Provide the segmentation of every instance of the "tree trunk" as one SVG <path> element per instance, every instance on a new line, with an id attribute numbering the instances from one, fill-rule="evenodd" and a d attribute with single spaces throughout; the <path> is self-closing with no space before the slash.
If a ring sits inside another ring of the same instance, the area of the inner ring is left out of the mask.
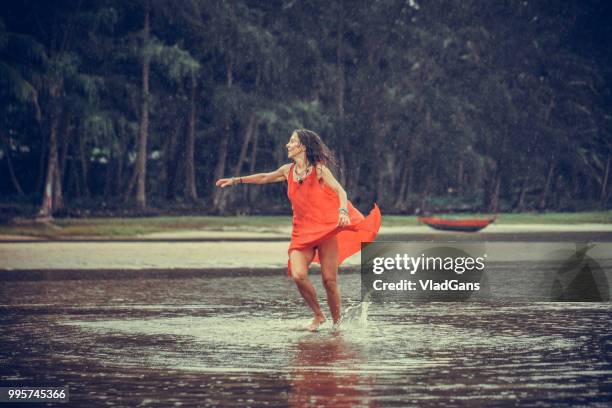
<path id="1" fill-rule="evenodd" d="M 116 157 L 117 157 L 116 164 L 116 175 L 114 181 L 113 196 L 120 197 L 123 190 L 124 184 L 124 172 L 125 164 L 127 161 L 127 157 L 124 128 L 118 132 L 118 145 Z"/>
<path id="2" fill-rule="evenodd" d="M 258 135 L 257 126 L 253 135 L 252 147 L 251 151 L 250 166 L 249 170 L 250 174 L 255 173 L 256 165 L 257 153 Z M 253 201 L 253 193 L 256 189 L 250 188 L 247 184 L 246 188 L 247 192 L 247 200 L 249 204 Z"/>
<path id="3" fill-rule="evenodd" d="M 140 210 L 146 208 L 146 171 L 147 151 L 149 103 L 149 80 L 150 58 L 146 53 L 142 57 L 142 96 L 137 158 L 135 171 L 137 172 L 137 189 L 136 198 L 137 206 Z M 150 38 L 150 13 L 148 7 L 146 8 L 142 38 L 143 43 L 142 48 L 146 47 Z"/>
<path id="4" fill-rule="evenodd" d="M 220 141 L 217 158 L 218 157 L 217 164 L 215 168 L 214 177 L 215 181 L 223 177 L 225 171 L 228 146 L 229 140 L 231 136 L 231 117 L 229 112 L 225 120 L 224 135 Z M 213 208 L 217 211 L 224 211 L 224 202 L 222 198 L 224 194 L 220 188 L 215 188 L 213 196 Z M 228 88 L 232 86 L 233 82 L 233 65 L 231 61 L 227 64 L 226 75 L 226 84 Z"/>
<path id="5" fill-rule="evenodd" d="M 359 187 L 359 182 L 360 176 L 361 166 L 356 166 L 351 168 L 350 177 L 347 177 L 346 182 L 347 186 L 346 191 L 350 191 L 352 196 L 352 200 L 358 201 L 359 198 L 362 191 Z"/>
<path id="6" fill-rule="evenodd" d="M 64 123 L 63 121 L 62 132 L 58 135 L 61 140 L 61 150 L 59 156 L 59 168 L 60 178 L 62 181 L 62 186 L 65 177 L 65 173 L 66 165 L 68 154 L 68 149 L 70 142 L 71 133 L 70 131 L 71 119 L 70 114 L 66 113 L 63 117 Z"/>
<path id="7" fill-rule="evenodd" d="M 344 7 L 344 1 L 342 0 L 339 3 L 340 10 L 338 20 L 336 43 L 336 54 L 337 78 L 336 83 L 337 87 L 336 92 L 336 100 L 338 116 L 341 125 L 343 124 L 345 109 L 344 110 L 345 90 L 345 83 L 344 62 L 343 64 L 344 54 L 343 40 L 344 34 L 344 16 L 345 12 Z M 342 137 L 341 133 L 337 136 Z"/>
<path id="8" fill-rule="evenodd" d="M 399 210 L 405 210 L 405 204 L 406 186 L 408 178 L 409 168 L 409 164 L 405 159 L 403 162 L 399 183 L 399 189 L 394 207 Z"/>
<path id="9" fill-rule="evenodd" d="M 220 142 L 217 156 L 218 160 L 215 170 L 215 181 L 223 177 L 225 170 L 226 164 L 226 160 L 228 148 L 228 144 L 230 136 L 230 127 L 229 122 L 226 122 L 225 129 L 225 133 Z M 223 192 L 220 188 L 216 188 L 213 200 L 213 206 L 215 210 L 222 211 L 223 209 L 222 202 L 221 197 L 222 199 Z"/>
<path id="10" fill-rule="evenodd" d="M 386 196 L 385 193 L 384 172 L 379 171 L 379 172 L 375 173 L 377 174 L 376 179 L 376 202 L 380 205 L 385 205 Z"/>
<path id="11" fill-rule="evenodd" d="M 59 115 L 53 111 L 51 119 L 49 143 L 49 157 L 47 163 L 46 179 L 45 179 L 42 203 L 38 213 L 39 217 L 45 218 L 49 218 L 52 216 L 54 209 L 54 190 L 56 174 L 58 163 L 57 136 L 59 123 Z"/>
<path id="12" fill-rule="evenodd" d="M 429 196 L 430 191 L 431 187 L 432 175 L 430 170 L 425 177 L 426 177 L 424 190 L 422 191 L 421 196 L 419 202 L 419 212 L 422 214 L 427 212 L 427 199 Z"/>
<path id="13" fill-rule="evenodd" d="M 12 184 L 15 189 L 20 196 L 24 196 L 25 195 L 21 186 L 16 176 L 12 162 L 11 155 L 11 147 L 9 143 L 4 134 L 0 134 L 0 137 L 2 140 L 6 156 L 8 169 Z"/>
<path id="14" fill-rule="evenodd" d="M 90 194 L 88 183 L 89 165 L 89 155 L 86 149 L 86 141 L 84 137 L 79 137 L 79 155 L 81 167 L 81 178 L 80 182 L 82 186 L 82 191 L 85 197 L 89 198 Z"/>
<path id="15" fill-rule="evenodd" d="M 457 192 L 460 193 L 463 191 L 464 169 L 464 159 L 462 155 L 459 160 L 458 166 L 457 179 Z"/>
<path id="16" fill-rule="evenodd" d="M 523 210 L 524 208 L 524 201 L 526 194 L 528 182 L 528 178 L 524 176 L 521 186 L 517 200 L 514 206 L 515 210 L 519 212 Z"/>
<path id="17" fill-rule="evenodd" d="M 604 206 L 606 201 L 607 195 L 607 186 L 609 177 L 611 157 L 609 153 L 607 158 L 606 165 L 604 170 L 604 174 L 602 179 L 602 183 L 600 193 L 600 206 Z"/>
<path id="18" fill-rule="evenodd" d="M 495 213 L 498 211 L 499 203 L 499 198 L 501 183 L 501 175 L 498 169 L 496 173 L 494 180 L 494 185 L 492 191 L 490 200 L 489 212 Z"/>
<path id="19" fill-rule="evenodd" d="M 250 169 L 249 167 L 250 174 L 254 174 L 256 167 L 257 154 L 258 136 L 258 131 L 256 126 L 253 135 L 252 148 L 250 162 Z"/>
<path id="20" fill-rule="evenodd" d="M 336 156 L 338 164 L 338 173 L 336 177 L 342 186 L 347 187 L 347 183 L 346 172 L 347 167 L 346 156 L 341 152 L 343 151 L 336 152 Z M 348 188 L 347 191 L 348 193 Z"/>
<path id="21" fill-rule="evenodd" d="M 61 144 L 61 149 L 58 153 L 58 163 L 56 168 L 56 172 L 54 180 L 54 211 L 56 211 L 64 209 L 63 189 L 64 183 L 64 177 L 66 165 L 70 133 L 70 115 L 66 112 L 63 116 L 62 131 L 58 135 L 58 145 Z"/>
<path id="22" fill-rule="evenodd" d="M 417 150 L 416 145 L 417 147 L 420 139 L 418 132 L 411 141 L 409 148 L 408 157 L 406 162 L 406 166 L 408 174 L 406 182 L 405 190 L 402 199 L 404 202 L 408 202 L 408 198 L 413 194 L 414 190 L 415 168 L 414 163 L 416 159 L 416 154 Z"/>
<path id="23" fill-rule="evenodd" d="M 103 196 L 105 200 L 109 199 L 111 195 L 113 180 L 116 178 L 113 169 L 114 165 L 113 157 L 109 156 L 106 163 L 105 176 L 103 191 Z"/>
<path id="24" fill-rule="evenodd" d="M 254 112 L 249 117 L 246 129 L 238 159 L 233 172 L 234 177 L 240 176 L 246 158 L 248 147 L 259 123 L 259 120 Z M 246 201 L 245 198 L 249 199 L 248 198 L 248 194 L 244 188 L 239 189 L 240 194 L 239 198 L 244 199 L 240 201 Z"/>
<path id="25" fill-rule="evenodd" d="M 54 185 L 53 188 L 53 211 L 60 211 L 64 209 L 64 204 L 62 188 L 62 177 L 60 173 L 60 167 L 59 160 L 56 164 L 55 169 L 53 180 Z"/>
<path id="26" fill-rule="evenodd" d="M 429 170 L 425 176 L 426 180 L 424 189 L 419 200 L 418 209 L 419 207 L 421 213 L 425 213 L 427 210 L 427 199 L 430 193 L 432 182 L 432 168 L 430 163 Z M 431 109 L 428 105 L 425 109 L 424 127 L 425 125 L 424 134 L 420 137 L 426 140 L 431 139 L 432 134 L 433 122 Z M 417 145 L 415 140 L 411 147 L 410 158 L 411 158 L 408 164 L 413 171 L 414 167 L 413 162 L 416 158 L 415 150 Z M 409 193 L 414 181 L 414 173 L 411 171 L 409 175 L 409 181 L 408 183 Z"/>
<path id="27" fill-rule="evenodd" d="M 37 176 L 35 184 L 34 191 L 37 192 L 42 189 L 46 174 L 46 168 L 49 166 L 46 166 L 48 144 L 47 133 L 40 126 L 41 134 L 41 138 L 40 151 L 38 163 L 38 167 Z"/>
<path id="28" fill-rule="evenodd" d="M 345 175 L 346 165 L 342 152 L 349 147 L 344 137 L 345 115 L 345 90 L 346 86 L 345 75 L 343 38 L 344 36 L 344 21 L 345 17 L 344 0 L 339 1 L 339 12 L 337 29 L 336 44 L 336 104 L 337 114 L 336 139 L 341 151 L 338 155 L 339 162 L 338 175 L 341 184 L 346 185 L 346 179 Z"/>
<path id="29" fill-rule="evenodd" d="M 406 210 L 408 209 L 408 205 L 407 201 L 412 192 L 414 177 L 414 166 L 413 166 L 416 156 L 416 148 L 418 141 L 418 132 L 409 141 L 407 147 L 407 156 L 405 160 L 403 160 L 404 165 L 402 170 L 402 174 L 400 180 L 400 189 L 397 200 L 396 207 Z"/>
<path id="30" fill-rule="evenodd" d="M 81 192 L 80 177 L 78 170 L 76 159 L 70 163 L 70 180 L 69 185 L 73 187 L 74 196 L 79 199 L 81 198 L 82 194 Z M 78 145 L 74 145 L 72 148 L 75 159 L 78 155 Z"/>
<path id="31" fill-rule="evenodd" d="M 172 132 L 166 148 L 166 198 L 169 200 L 174 200 L 177 192 L 177 175 L 179 172 L 179 166 L 182 161 L 177 158 L 178 151 L 177 147 L 178 143 L 178 138 L 183 125 L 182 119 L 178 119 L 175 124 L 175 128 Z"/>
<path id="32" fill-rule="evenodd" d="M 414 161 L 414 157 L 411 156 L 411 160 L 407 163 L 408 171 L 408 176 L 406 184 L 405 195 L 404 193 L 403 199 L 405 202 L 409 200 L 407 199 L 413 194 L 414 176 L 415 173 L 414 168 L 412 165 L 413 161 Z"/>
<path id="33" fill-rule="evenodd" d="M 195 180 L 194 147 L 195 145 L 196 113 L 196 105 L 195 101 L 196 97 L 196 89 L 197 83 L 195 75 L 191 74 L 191 84 L 190 107 L 187 136 L 185 150 L 186 154 L 185 163 L 185 198 L 193 203 L 198 199 Z"/>
<path id="34" fill-rule="evenodd" d="M 385 205 L 386 201 L 385 186 L 386 163 L 384 159 L 385 156 L 383 144 L 384 137 L 382 129 L 382 122 L 380 112 L 378 107 L 373 107 L 373 111 L 372 130 L 373 132 L 376 155 L 379 159 L 378 167 L 379 171 L 376 172 L 376 200 L 379 205 Z M 381 171 L 384 167 L 385 171 Z"/>
<path id="35" fill-rule="evenodd" d="M 132 191 L 133 191 L 137 183 L 138 177 L 138 173 L 136 164 L 135 163 L 133 172 L 125 192 L 124 202 L 125 201 L 129 200 L 130 196 L 132 195 Z"/>
<path id="36" fill-rule="evenodd" d="M 258 120 L 256 115 L 253 112 L 249 117 L 246 130 L 238 160 L 234 169 L 234 176 L 237 177 L 240 175 L 242 168 L 246 158 L 247 151 L 256 127 L 258 124 Z"/>
<path id="37" fill-rule="evenodd" d="M 494 189 L 494 181 L 495 183 L 494 175 L 497 170 L 497 163 L 493 161 L 485 160 L 483 167 L 482 165 L 481 173 L 482 191 L 483 189 L 481 208 L 483 212 L 489 211 L 491 206 L 491 199 L 493 195 L 492 193 Z"/>
<path id="38" fill-rule="evenodd" d="M 544 185 L 538 206 L 538 208 L 542 210 L 546 207 L 551 181 L 554 175 L 555 163 L 551 161 L 548 170 Z"/>

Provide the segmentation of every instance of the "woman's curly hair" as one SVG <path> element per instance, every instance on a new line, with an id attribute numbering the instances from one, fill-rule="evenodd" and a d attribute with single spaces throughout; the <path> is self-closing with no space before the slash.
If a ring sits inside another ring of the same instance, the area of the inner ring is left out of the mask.
<path id="1" fill-rule="evenodd" d="M 311 165 L 323 164 L 328 167 L 337 168 L 338 164 L 334 154 L 322 140 L 320 136 L 316 132 L 305 129 L 297 129 L 293 131 L 298 135 L 300 143 L 305 146 L 306 152 L 306 158 Z"/>

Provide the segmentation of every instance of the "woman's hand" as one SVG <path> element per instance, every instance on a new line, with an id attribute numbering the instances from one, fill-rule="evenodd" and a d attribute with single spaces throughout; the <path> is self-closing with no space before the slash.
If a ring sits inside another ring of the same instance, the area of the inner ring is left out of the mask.
<path id="1" fill-rule="evenodd" d="M 217 187 L 225 188 L 226 187 L 235 185 L 237 181 L 236 180 L 235 178 L 223 178 L 218 180 L 217 181 L 215 184 Z"/>
<path id="2" fill-rule="evenodd" d="M 345 209 L 340 209 L 339 216 L 338 227 L 343 227 L 349 225 L 350 225 L 350 219 L 348 213 L 349 212 Z"/>

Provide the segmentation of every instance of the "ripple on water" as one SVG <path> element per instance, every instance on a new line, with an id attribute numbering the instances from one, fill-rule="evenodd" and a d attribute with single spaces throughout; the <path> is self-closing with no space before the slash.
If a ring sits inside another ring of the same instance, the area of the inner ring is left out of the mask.
<path id="1" fill-rule="evenodd" d="M 227 372 L 245 370 L 281 372 L 286 371 L 296 350 L 310 342 L 319 347 L 328 346 L 334 342 L 339 342 L 346 353 L 350 351 L 354 370 L 370 372 L 416 370 L 428 367 L 448 365 L 464 359 L 467 366 L 473 357 L 485 354 L 496 355 L 503 353 L 507 362 L 520 356 L 514 367 L 526 358 L 523 354 L 569 350 L 576 347 L 580 341 L 561 338 L 557 336 L 516 333 L 495 334 L 488 330 L 478 328 L 462 327 L 446 323 L 421 324 L 394 320 L 393 315 L 398 313 L 391 307 L 385 317 L 380 316 L 382 306 L 376 305 L 374 309 L 380 318 L 363 325 L 357 319 L 336 331 L 327 322 L 318 333 L 306 333 L 297 329 L 302 327 L 303 322 L 297 319 L 284 319 L 278 315 L 268 316 L 264 311 L 252 313 L 245 311 L 217 316 L 184 316 L 140 319 L 84 320 L 71 320 L 63 323 L 98 335 L 133 336 L 134 340 L 142 336 L 171 336 L 184 347 L 180 350 L 164 349 L 151 349 L 145 354 L 148 362 L 155 365 L 212 372 L 223 371 Z M 129 357 L 123 361 L 127 364 L 131 363 Z M 313 366 L 322 365 L 313 360 Z M 322 364 L 325 357 L 321 351 Z"/>
<path id="2" fill-rule="evenodd" d="M 337 401 L 341 405 L 405 405 L 399 401 L 420 405 L 442 406 L 465 403 L 485 405 L 491 401 L 529 401 L 542 405 L 556 405 L 561 400 L 585 406 L 610 399 L 611 304 L 457 304 L 443 303 L 370 305 L 366 321 L 360 307 L 352 309 L 354 314 L 336 331 L 327 323 L 318 334 L 294 330 L 305 322 L 306 310 L 292 284 L 271 275 L 246 279 L 222 278 L 167 280 L 67 282 L 10 283 L 1 288 L 5 305 L 0 306 L 0 320 L 4 333 L 0 340 L 0 360 L 7 363 L 3 379 L 33 378 L 37 375 L 63 380 L 70 377 L 75 387 L 87 380 L 91 397 L 112 391 L 124 397 L 130 387 L 142 387 L 135 397 L 140 404 L 151 390 L 176 387 L 180 378 L 184 387 L 166 401 L 170 404 L 186 401 L 187 396 L 218 406 L 237 394 L 245 403 L 249 399 L 244 390 L 252 391 L 254 402 L 276 401 L 277 406 L 315 404 L 331 395 L 347 397 Z M 358 305 L 359 275 L 342 275 L 342 291 L 346 305 Z M 318 277 L 313 280 L 321 297 L 323 292 Z"/>

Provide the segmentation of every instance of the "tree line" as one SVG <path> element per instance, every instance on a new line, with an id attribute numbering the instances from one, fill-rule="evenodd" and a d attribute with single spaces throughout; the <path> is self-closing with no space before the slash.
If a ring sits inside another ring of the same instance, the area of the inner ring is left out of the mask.
<path id="1" fill-rule="evenodd" d="M 605 21 L 606 2 L 504 1 L 422 2 L 418 0 L 333 1 L 311 0 L 231 1 L 215 0 L 61 1 L 26 0 L 7 2 L 0 13 L 0 166 L 3 201 L 36 204 L 39 215 L 46 217 L 85 208 L 137 209 L 181 207 L 214 214 L 288 212 L 282 185 L 218 190 L 212 185 L 217 178 L 275 169 L 287 161 L 285 145 L 293 129 L 304 127 L 317 131 L 335 152 L 340 166 L 335 172 L 355 204 L 365 207 L 376 201 L 384 212 L 572 210 L 610 208 L 611 115 L 610 68 L 605 39 L 612 39 Z"/>

